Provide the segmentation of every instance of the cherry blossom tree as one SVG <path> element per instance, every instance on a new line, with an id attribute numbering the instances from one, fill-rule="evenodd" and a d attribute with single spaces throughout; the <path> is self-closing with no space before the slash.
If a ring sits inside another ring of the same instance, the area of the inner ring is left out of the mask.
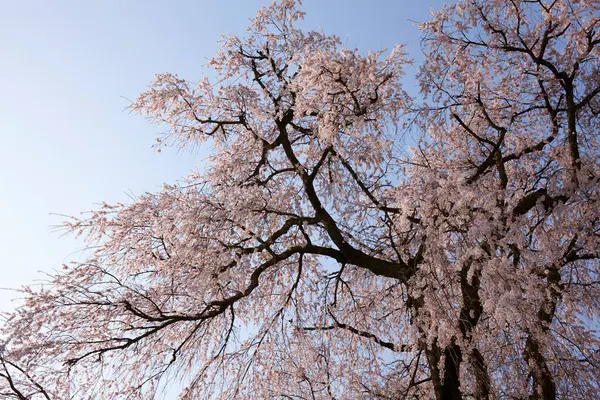
<path id="1" fill-rule="evenodd" d="M 408 61 L 402 47 L 366 54 L 343 47 L 337 37 L 296 28 L 303 15 L 296 0 L 281 0 L 259 11 L 244 38 L 228 37 L 210 65 L 220 76 L 215 83 L 206 78 L 194 84 L 170 74 L 161 74 L 131 108 L 170 130 L 157 144 L 192 146 L 210 140 L 214 150 L 208 170 L 127 204 L 104 205 L 84 218 L 72 218 L 65 227 L 86 239 L 93 251 L 88 261 L 70 264 L 40 288 L 24 288 L 25 302 L 4 324 L 0 352 L 0 394 L 7 399 L 155 399 L 172 380 L 182 382 L 180 399 L 592 399 L 600 392 L 599 279 L 600 219 L 600 148 L 598 130 L 600 107 L 600 3 L 596 0 L 462 0 L 435 13 L 431 22 L 422 23 L 426 61 L 418 73 L 424 99 L 410 99 L 401 87 L 402 71 Z M 399 133 L 410 119 L 421 135 L 409 154 L 399 144 Z"/>

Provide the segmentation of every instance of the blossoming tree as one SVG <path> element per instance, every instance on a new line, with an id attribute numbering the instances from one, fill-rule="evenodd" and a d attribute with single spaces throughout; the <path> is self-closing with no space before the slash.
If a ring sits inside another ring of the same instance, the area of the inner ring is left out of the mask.
<path id="1" fill-rule="evenodd" d="M 344 48 L 336 37 L 297 29 L 298 1 L 282 0 L 258 12 L 245 38 L 227 37 L 220 52 L 210 63 L 221 79 L 193 84 L 170 74 L 161 74 L 131 108 L 171 128 L 158 146 L 174 143 L 191 145 L 210 140 L 215 149 L 207 172 L 124 205 L 104 205 L 87 219 L 72 219 L 66 227 L 85 237 L 95 250 L 87 261 L 68 265 L 42 288 L 26 290 L 25 304 L 4 323 L 0 353 L 0 394 L 6 399 L 153 399 L 171 379 L 183 381 L 180 398 L 317 399 L 592 399 L 600 390 L 600 338 L 598 333 L 600 232 L 600 147 L 598 132 L 600 105 L 600 2 L 593 0 L 462 0 L 434 14 L 432 22 L 422 24 L 426 60 L 419 74 L 425 105 L 419 106 L 401 89 L 402 68 L 408 63 L 402 48 L 366 54 Z M 423 134 L 409 157 L 397 147 L 398 127 L 409 113 Z"/>

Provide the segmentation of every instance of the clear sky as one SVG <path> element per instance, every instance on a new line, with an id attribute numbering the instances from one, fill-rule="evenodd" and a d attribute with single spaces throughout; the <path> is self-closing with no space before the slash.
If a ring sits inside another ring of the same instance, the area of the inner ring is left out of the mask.
<path id="1" fill-rule="evenodd" d="M 39 0 L 0 0 L 0 252 L 0 287 L 13 288 L 31 283 L 76 257 L 83 244 L 71 237 L 63 237 L 49 228 L 65 219 L 54 214 L 77 215 L 100 202 L 129 202 L 129 196 L 159 189 L 163 182 L 172 182 L 203 166 L 204 154 L 171 150 L 157 153 L 150 148 L 161 128 L 147 123 L 142 117 L 128 113 L 125 108 L 152 80 L 153 74 L 168 71 L 190 80 L 201 78 L 206 60 L 218 50 L 220 34 L 243 34 L 248 20 L 265 1 L 237 0 L 156 1 L 152 0 L 53 1 Z M 388 48 L 399 42 L 408 43 L 411 56 L 419 62 L 420 37 L 412 21 L 426 21 L 430 10 L 441 8 L 442 0 L 305 0 L 306 27 L 340 35 L 347 45 L 364 50 Z M 11 310 L 15 292 L 0 291 L 0 310 Z M 415 80 L 410 75 L 406 79 L 407 89 L 414 93 Z"/>

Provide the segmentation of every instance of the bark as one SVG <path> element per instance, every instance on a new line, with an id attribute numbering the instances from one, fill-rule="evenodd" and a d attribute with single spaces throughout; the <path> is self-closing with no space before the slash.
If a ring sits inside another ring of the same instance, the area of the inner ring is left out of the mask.
<path id="1" fill-rule="evenodd" d="M 529 372 L 533 379 L 533 390 L 529 400 L 554 400 L 557 398 L 556 387 L 554 380 L 546 359 L 542 352 L 540 343 L 533 333 L 530 331 L 525 345 L 524 357 L 529 367 Z M 538 311 L 538 316 L 541 326 L 541 331 L 544 335 L 548 330 L 552 322 L 560 296 L 559 286 L 560 284 L 560 273 L 557 267 L 548 267 L 547 282 L 548 292 L 547 297 Z"/>
<path id="2" fill-rule="evenodd" d="M 444 349 L 444 375 L 443 382 L 441 387 L 440 400 L 462 400 L 462 394 L 460 388 L 460 365 L 462 361 L 462 353 L 460 347 L 454 341 Z"/>

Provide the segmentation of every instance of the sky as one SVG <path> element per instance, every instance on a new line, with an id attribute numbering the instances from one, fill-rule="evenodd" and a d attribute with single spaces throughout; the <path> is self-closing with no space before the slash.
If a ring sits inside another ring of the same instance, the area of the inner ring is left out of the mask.
<path id="1" fill-rule="evenodd" d="M 251 0 L 178 0 L 174 1 L 140 0 L 67 1 L 63 0 L 0 0 L 0 255 L 0 287 L 12 289 L 42 281 L 63 264 L 82 256 L 84 243 L 54 228 L 65 219 L 64 215 L 79 215 L 102 202 L 130 202 L 135 195 L 160 190 L 163 183 L 172 183 L 193 171 L 205 168 L 206 148 L 192 152 L 170 149 L 157 153 L 151 146 L 163 129 L 126 110 L 128 104 L 150 84 L 155 74 L 169 71 L 194 82 L 204 75 L 206 61 L 218 51 L 221 34 L 244 34 L 248 21 L 265 1 Z M 439 9 L 444 2 L 439 0 L 305 0 L 306 19 L 303 27 L 337 34 L 348 47 L 357 47 L 363 51 L 391 48 L 397 43 L 407 43 L 409 54 L 418 63 L 420 59 L 420 33 L 413 23 L 428 20 L 431 9 Z M 0 293 L 0 311 L 9 311 L 17 305 L 18 292 L 3 289 Z M 409 70 L 405 86 L 413 94 L 417 85 Z"/>

